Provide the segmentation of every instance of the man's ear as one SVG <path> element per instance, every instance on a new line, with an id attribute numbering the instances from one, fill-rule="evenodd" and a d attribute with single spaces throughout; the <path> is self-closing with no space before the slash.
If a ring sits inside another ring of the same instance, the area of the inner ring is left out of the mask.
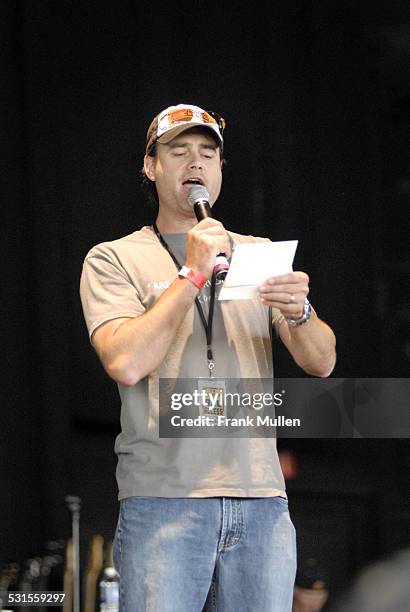
<path id="1" fill-rule="evenodd" d="M 144 158 L 144 170 L 146 175 L 151 181 L 155 182 L 155 157 L 147 155 L 145 155 Z"/>

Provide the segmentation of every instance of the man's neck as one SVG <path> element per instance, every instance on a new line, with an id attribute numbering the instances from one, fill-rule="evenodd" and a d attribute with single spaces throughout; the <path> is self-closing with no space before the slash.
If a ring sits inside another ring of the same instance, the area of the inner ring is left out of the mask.
<path id="1" fill-rule="evenodd" d="M 158 229 L 161 234 L 173 234 L 186 233 L 195 226 L 198 222 L 195 217 L 191 215 L 187 216 L 170 216 L 164 213 L 160 210 L 157 217 L 156 222 Z"/>

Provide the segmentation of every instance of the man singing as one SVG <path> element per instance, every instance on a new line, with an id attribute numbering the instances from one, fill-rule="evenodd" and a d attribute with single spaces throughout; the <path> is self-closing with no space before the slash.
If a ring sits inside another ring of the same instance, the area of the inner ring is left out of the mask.
<path id="1" fill-rule="evenodd" d="M 228 232 L 221 222 L 209 217 L 198 222 L 187 196 L 194 185 L 206 187 L 212 207 L 221 193 L 224 119 L 193 105 L 183 104 L 167 108 L 154 118 L 147 133 L 144 173 L 159 206 L 155 223 L 120 239 L 94 246 L 85 258 L 81 283 L 81 299 L 91 341 L 108 375 L 117 382 L 121 399 L 121 431 L 115 443 L 120 510 L 115 540 L 115 562 L 120 575 L 120 609 L 124 612 L 200 612 L 204 610 L 223 612 L 290 612 L 296 566 L 295 534 L 288 510 L 288 505 L 274 437 L 159 437 L 159 379 L 208 379 L 273 378 L 271 331 L 272 325 L 301 369 L 315 376 L 328 377 L 335 364 L 335 336 L 329 327 L 319 319 L 307 300 L 309 277 L 302 271 L 266 279 L 255 299 L 218 301 L 219 286 L 213 273 L 217 254 L 224 253 L 229 260 L 235 245 L 267 240 Z"/>

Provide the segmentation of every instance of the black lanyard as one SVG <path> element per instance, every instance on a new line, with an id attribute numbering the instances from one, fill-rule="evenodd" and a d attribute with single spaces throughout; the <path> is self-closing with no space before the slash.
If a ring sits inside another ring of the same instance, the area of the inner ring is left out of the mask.
<path id="1" fill-rule="evenodd" d="M 207 352 L 208 367 L 211 378 L 213 373 L 214 364 L 212 348 L 212 329 L 215 298 L 216 278 L 213 273 L 211 280 L 210 295 L 208 321 L 207 321 L 198 297 L 195 298 L 195 302 L 200 318 L 202 324 L 206 334 Z M 161 235 L 155 221 L 152 227 L 161 244 L 167 251 L 176 265 L 178 273 L 182 267 L 169 246 Z"/>

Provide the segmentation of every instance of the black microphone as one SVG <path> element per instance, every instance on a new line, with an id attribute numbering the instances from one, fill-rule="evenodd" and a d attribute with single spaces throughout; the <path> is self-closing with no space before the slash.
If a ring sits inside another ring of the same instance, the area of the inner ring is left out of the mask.
<path id="1" fill-rule="evenodd" d="M 192 206 L 198 221 L 199 221 L 212 216 L 211 208 L 209 202 L 209 194 L 206 188 L 201 185 L 194 185 L 189 189 L 188 196 L 188 203 Z M 219 279 L 224 279 L 229 268 L 229 264 L 224 252 L 217 255 L 214 271 L 215 276 Z"/>

